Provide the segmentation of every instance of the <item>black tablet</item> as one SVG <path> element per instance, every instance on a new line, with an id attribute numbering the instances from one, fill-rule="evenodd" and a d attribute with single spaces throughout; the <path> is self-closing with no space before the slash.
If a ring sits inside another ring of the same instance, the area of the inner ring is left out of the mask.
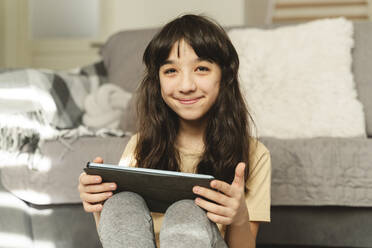
<path id="1" fill-rule="evenodd" d="M 163 170 L 141 168 L 127 167 L 115 165 L 88 162 L 86 168 L 83 170 L 90 175 L 98 175 L 102 177 L 103 182 L 114 182 L 118 185 L 115 193 L 123 191 L 128 191 L 137 193 L 143 197 L 149 207 L 150 211 L 164 213 L 170 204 L 183 199 L 195 199 L 196 195 L 193 193 L 192 188 L 197 185 L 203 187 L 210 188 L 210 182 L 215 179 L 213 176 L 209 175 L 186 173 Z"/>

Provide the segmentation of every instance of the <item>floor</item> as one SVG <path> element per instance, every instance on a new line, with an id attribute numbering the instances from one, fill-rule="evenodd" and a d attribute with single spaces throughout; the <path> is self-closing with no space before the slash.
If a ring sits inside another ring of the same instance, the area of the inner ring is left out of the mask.
<path id="1" fill-rule="evenodd" d="M 258 245 L 260 244 L 256 245 L 256 248 L 350 248 L 348 247 L 332 247 L 326 246 L 328 247 L 320 246 L 305 246 L 289 245 Z M 353 248 L 355 248 L 354 246 Z"/>

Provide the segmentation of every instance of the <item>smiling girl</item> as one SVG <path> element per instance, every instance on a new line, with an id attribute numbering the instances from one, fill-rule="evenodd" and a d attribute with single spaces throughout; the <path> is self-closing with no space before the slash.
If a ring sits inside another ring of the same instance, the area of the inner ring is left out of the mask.
<path id="1" fill-rule="evenodd" d="M 216 179 L 211 182 L 211 186 L 214 190 L 196 186 L 192 190 L 198 197 L 194 200 L 185 200 L 177 202 L 170 206 L 164 215 L 159 213 L 150 213 L 144 200 L 136 194 L 129 191 L 111 195 L 116 186 L 114 183 L 101 183 L 101 177 L 81 174 L 79 188 L 85 211 L 94 213 L 100 238 L 104 247 L 153 247 L 160 240 L 160 247 L 254 247 L 260 222 L 270 222 L 270 192 L 271 168 L 269 151 L 257 140 L 251 137 L 251 119 L 239 88 L 238 75 L 239 61 L 237 53 L 225 32 L 219 25 L 205 17 L 193 15 L 185 15 L 168 23 L 156 34 L 147 47 L 143 56 L 143 60 L 146 66 L 146 73 L 138 91 L 138 133 L 132 137 L 126 147 L 119 165 L 214 175 Z M 98 156 L 94 162 L 104 162 Z"/>

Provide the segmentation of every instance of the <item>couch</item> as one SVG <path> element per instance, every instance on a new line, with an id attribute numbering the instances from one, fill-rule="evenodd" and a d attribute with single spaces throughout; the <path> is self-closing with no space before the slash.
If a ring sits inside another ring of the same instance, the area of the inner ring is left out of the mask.
<path id="1" fill-rule="evenodd" d="M 9 167 L 0 167 L 0 247 L 76 247 L 101 247 L 97 235 L 92 215 L 84 212 L 77 191 L 78 177 L 86 163 L 99 155 L 108 163 L 117 163 L 130 136 L 123 137 L 82 137 L 71 143 L 68 151 L 61 158 L 60 153 L 67 149 L 60 141 L 48 141 L 41 144 L 41 149 L 51 162 L 49 170 L 41 171 L 30 170 L 27 164 Z M 283 199 L 273 200 L 271 224 L 261 224 L 257 242 L 258 247 L 269 247 L 273 245 L 353 247 L 372 247 L 372 206 L 367 201 L 359 200 L 351 204 L 343 204 L 334 199 L 324 202 L 311 199 L 294 201 Z M 334 165 L 329 163 L 349 163 L 351 169 L 356 162 L 369 165 L 369 168 L 354 168 L 361 171 L 365 176 L 364 187 L 369 184 L 369 191 L 364 191 L 366 198 L 371 199 L 372 185 L 372 94 L 372 48 L 372 22 L 354 22 L 355 47 L 352 52 L 353 60 L 352 68 L 357 86 L 358 96 L 364 107 L 368 138 L 324 138 L 284 140 L 266 137 L 261 139 L 271 152 L 273 172 L 272 197 L 275 199 L 277 179 L 285 180 L 281 172 L 282 166 L 286 165 L 296 169 L 298 173 L 308 173 L 308 177 L 313 177 L 312 170 L 303 170 L 301 156 L 307 152 L 320 159 L 314 160 L 314 168 L 325 168 Z M 155 33 L 156 29 L 123 31 L 111 36 L 103 46 L 100 53 L 102 57 L 101 65 L 106 69 L 109 81 L 118 85 L 127 91 L 134 92 L 143 73 L 142 54 L 147 43 Z M 129 104 L 120 127 L 127 131 L 135 131 L 135 119 L 133 101 Z M 18 190 L 26 190 L 31 196 L 36 195 L 46 196 L 36 203 L 32 198 L 25 199 L 19 198 Z M 344 188 L 336 197 L 354 192 Z M 319 182 L 319 188 L 328 182 Z M 347 177 L 347 173 L 334 176 Z M 23 183 L 15 183 L 21 179 Z M 358 184 L 351 187 L 358 188 Z M 314 169 L 314 173 L 319 171 Z"/>

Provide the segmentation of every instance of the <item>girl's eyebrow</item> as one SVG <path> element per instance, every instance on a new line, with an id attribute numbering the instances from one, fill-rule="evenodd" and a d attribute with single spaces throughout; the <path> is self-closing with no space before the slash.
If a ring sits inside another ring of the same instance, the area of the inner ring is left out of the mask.
<path id="1" fill-rule="evenodd" d="M 213 63 L 213 61 L 209 59 L 203 58 L 197 57 L 199 58 L 194 59 L 193 61 L 194 63 L 199 62 L 206 61 L 210 63 Z M 173 65 L 171 64 L 175 64 L 177 63 L 173 60 L 166 60 L 160 65 L 162 66 L 168 64 Z"/>

